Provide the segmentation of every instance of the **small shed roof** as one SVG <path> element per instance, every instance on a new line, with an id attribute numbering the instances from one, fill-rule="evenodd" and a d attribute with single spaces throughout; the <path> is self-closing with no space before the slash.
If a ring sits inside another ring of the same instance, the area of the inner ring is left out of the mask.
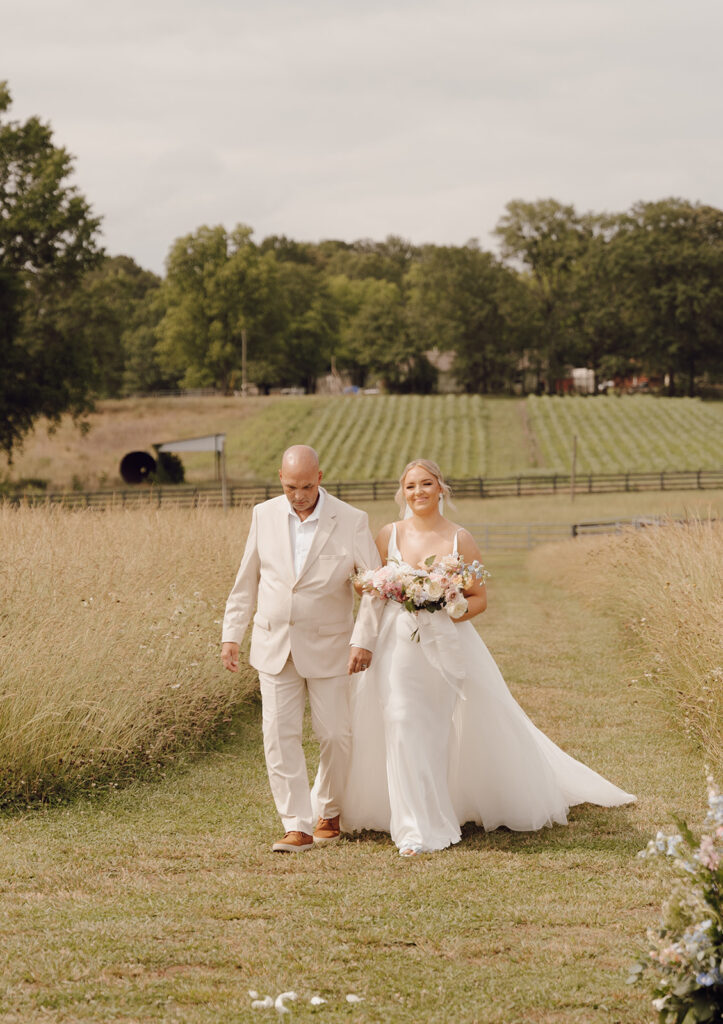
<path id="1" fill-rule="evenodd" d="M 224 447 L 225 438 L 226 434 L 216 434 L 199 437 L 166 442 L 159 444 L 154 444 L 154 448 L 159 452 L 198 452 L 207 451 L 222 452 Z"/>

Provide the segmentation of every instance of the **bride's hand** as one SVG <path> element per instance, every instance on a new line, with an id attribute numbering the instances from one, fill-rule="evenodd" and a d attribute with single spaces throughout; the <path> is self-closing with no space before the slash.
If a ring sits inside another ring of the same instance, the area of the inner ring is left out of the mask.
<path id="1" fill-rule="evenodd" d="M 352 646 L 350 649 L 350 653 L 348 667 L 348 674 L 350 675 L 367 669 L 371 663 L 372 659 L 372 652 L 366 649 Z"/>

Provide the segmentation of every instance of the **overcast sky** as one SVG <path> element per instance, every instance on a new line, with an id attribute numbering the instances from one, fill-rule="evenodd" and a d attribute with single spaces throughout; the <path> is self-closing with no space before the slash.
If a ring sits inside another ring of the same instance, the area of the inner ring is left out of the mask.
<path id="1" fill-rule="evenodd" d="M 381 238 L 395 233 L 413 241 L 460 244 L 472 237 L 494 249 L 491 233 L 509 199 L 553 197 L 584 210 L 623 210 L 639 199 L 652 200 L 672 195 L 723 207 L 722 0 L 259 0 L 0 0 L 0 77 L 9 79 L 14 120 L 37 114 L 53 125 L 55 139 L 76 157 L 74 180 L 103 219 L 104 242 L 110 254 L 124 253 L 160 273 L 172 240 L 205 224 L 249 224 L 258 238 L 281 233 L 299 240 Z"/>

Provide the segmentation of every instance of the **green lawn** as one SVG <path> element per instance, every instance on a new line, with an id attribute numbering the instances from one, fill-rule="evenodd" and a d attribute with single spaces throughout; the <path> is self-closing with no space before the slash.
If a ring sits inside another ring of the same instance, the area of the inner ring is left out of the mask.
<path id="1" fill-rule="evenodd" d="M 637 806 L 607 810 L 582 806 L 572 811 L 570 824 L 527 836 L 468 828 L 459 847 L 413 861 L 400 859 L 387 837 L 369 834 L 297 857 L 270 854 L 269 846 L 280 832 L 264 772 L 258 706 L 252 703 L 235 721 L 235 733 L 222 750 L 200 757 L 187 769 L 106 797 L 0 817 L 0 920 L 2 928 L 0 1022 L 225 1022 L 276 1019 L 275 1011 L 252 1011 L 249 989 L 266 995 L 294 989 L 299 996 L 288 1020 L 592 1024 L 646 1024 L 652 1017 L 647 994 L 624 985 L 628 966 L 638 953 L 662 899 L 661 883 L 635 854 L 678 811 L 698 824 L 704 805 L 704 772 L 700 757 L 657 706 L 652 695 L 631 685 L 615 620 L 593 615 L 575 598 L 533 576 L 522 553 L 491 558 L 490 607 L 479 628 L 522 704 L 536 723 L 573 754 L 640 796 Z M 315 1009 L 308 1000 L 317 993 L 329 1002 Z M 356 1006 L 345 1003 L 348 992 L 364 997 Z"/>

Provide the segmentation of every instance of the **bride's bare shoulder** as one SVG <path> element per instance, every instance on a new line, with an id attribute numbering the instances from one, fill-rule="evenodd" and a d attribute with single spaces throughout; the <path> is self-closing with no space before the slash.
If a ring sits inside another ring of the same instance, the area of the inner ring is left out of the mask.
<path id="1" fill-rule="evenodd" d="M 383 543 L 387 543 L 391 535 L 394 523 L 386 523 L 380 530 L 377 535 L 376 540 L 377 545 Z"/>
<path id="2" fill-rule="evenodd" d="M 481 560 L 481 553 L 477 544 L 472 534 L 465 527 L 457 526 L 457 542 L 458 550 L 462 555 L 465 561 Z"/>

